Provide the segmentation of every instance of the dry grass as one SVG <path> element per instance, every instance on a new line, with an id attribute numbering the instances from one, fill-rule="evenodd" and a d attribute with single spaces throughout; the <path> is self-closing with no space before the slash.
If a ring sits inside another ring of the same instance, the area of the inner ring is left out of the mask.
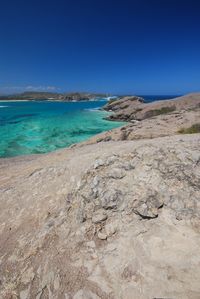
<path id="1" fill-rule="evenodd" d="M 160 108 L 162 109 L 154 109 L 146 112 L 145 117 L 146 118 L 148 118 L 163 114 L 167 114 L 172 112 L 176 110 L 176 107 L 174 106 L 167 107 L 167 106 L 165 107 Z"/>
<path id="2" fill-rule="evenodd" d="M 200 123 L 197 123 L 188 128 L 183 128 L 178 131 L 178 133 L 183 134 L 189 134 L 200 133 Z"/>

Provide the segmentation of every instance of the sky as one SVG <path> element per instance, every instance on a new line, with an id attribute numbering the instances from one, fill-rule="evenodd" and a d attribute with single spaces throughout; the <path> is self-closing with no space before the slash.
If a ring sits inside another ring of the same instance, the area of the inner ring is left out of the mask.
<path id="1" fill-rule="evenodd" d="M 99 92 L 115 94 L 166 95 L 174 95 L 200 91 L 200 1 L 196 0 L 126 0 L 116 1 L 104 0 L 59 0 L 55 1 L 37 0 L 22 1 L 18 0 L 0 0 L 0 94 L 34 90 L 58 92 L 79 91 Z"/>

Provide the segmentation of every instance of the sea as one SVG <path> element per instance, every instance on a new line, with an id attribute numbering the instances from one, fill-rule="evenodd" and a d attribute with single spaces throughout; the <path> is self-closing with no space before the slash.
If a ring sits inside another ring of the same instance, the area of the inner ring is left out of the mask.
<path id="1" fill-rule="evenodd" d="M 61 148 L 68 147 L 73 144 L 86 140 L 99 133 L 113 129 L 124 125 L 126 123 L 105 120 L 105 117 L 110 113 L 99 109 L 107 103 L 106 98 L 92 101 L 70 102 L 36 101 L 32 102 L 26 101 L 17 101 L 13 102 L 9 101 L 0 101 L 0 158 L 19 156 L 20 155 L 40 154 L 50 152 Z M 150 102 L 165 99 L 173 98 L 176 96 L 143 96 L 146 102 Z"/>

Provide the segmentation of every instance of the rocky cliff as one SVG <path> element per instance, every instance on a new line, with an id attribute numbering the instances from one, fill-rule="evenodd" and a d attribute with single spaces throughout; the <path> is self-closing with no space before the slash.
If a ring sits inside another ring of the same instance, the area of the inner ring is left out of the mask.
<path id="1" fill-rule="evenodd" d="M 142 120 L 146 119 L 160 115 L 165 115 L 169 114 L 173 112 L 179 112 L 185 110 L 195 110 L 200 108 L 200 93 L 189 94 L 184 96 L 169 100 L 165 100 L 153 102 L 146 104 L 142 98 L 136 96 L 128 97 L 123 97 L 118 100 L 109 103 L 103 108 L 108 111 L 113 111 L 114 113 L 109 116 L 108 119 L 113 120 L 133 121 L 134 120 Z"/>
<path id="2" fill-rule="evenodd" d="M 124 97 L 118 100 L 112 101 L 105 106 L 104 109 L 111 112 L 106 118 L 110 120 L 120 120 L 127 121 L 126 125 L 116 129 L 96 135 L 83 144 L 112 141 L 127 140 L 134 140 L 150 138 L 150 139 L 154 138 L 187 133 L 200 133 L 200 93 L 188 95 L 171 100 L 164 100 L 147 104 L 146 104 L 142 98 L 134 97 Z"/>
<path id="3" fill-rule="evenodd" d="M 35 156 L 0 160 L 0 237 L 0 298 L 41 299 L 47 298 L 68 299 L 148 299 L 158 298 L 200 299 L 200 267 L 200 200 L 200 134 L 192 134 L 133 141 L 120 141 L 78 146 L 48 154 Z"/>

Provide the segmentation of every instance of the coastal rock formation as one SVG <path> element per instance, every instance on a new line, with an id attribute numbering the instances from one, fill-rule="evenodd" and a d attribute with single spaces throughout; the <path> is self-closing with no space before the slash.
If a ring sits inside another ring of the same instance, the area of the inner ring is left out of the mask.
<path id="1" fill-rule="evenodd" d="M 74 92 L 75 93 L 71 93 L 65 94 L 63 96 L 63 100 L 66 101 L 87 101 L 105 97 L 105 95 L 101 94 L 84 93 Z"/>
<path id="2" fill-rule="evenodd" d="M 88 144 L 104 142 L 112 141 L 127 140 L 134 140 L 150 138 L 150 139 L 154 138 L 174 135 L 187 133 L 187 129 L 189 130 L 188 133 L 196 133 L 200 132 L 200 115 L 200 108 L 197 108 L 193 110 L 183 110 L 179 112 L 174 112 L 166 114 L 163 114 L 139 121 L 136 120 L 128 123 L 120 128 L 115 129 L 96 135 L 83 143 L 84 144 Z M 193 126 L 197 130 L 192 130 Z M 80 144 L 76 146 L 81 146 Z"/>
<path id="3" fill-rule="evenodd" d="M 74 147 L 43 155 L 0 160 L 0 228 L 1 232 L 0 245 L 0 298 L 41 299 L 47 298 L 68 299 L 150 299 L 157 298 L 196 299 L 200 298 L 199 276 L 200 246 L 200 134 L 164 137 L 148 140 L 110 142 Z"/>
<path id="4" fill-rule="evenodd" d="M 107 111 L 113 111 L 114 113 L 109 116 L 108 119 L 113 120 L 131 121 L 136 120 L 142 120 L 146 119 L 160 115 L 165 115 L 169 114 L 173 112 L 179 112 L 183 110 L 194 110 L 200 107 L 200 94 L 191 94 L 170 100 L 166 100 L 158 101 L 150 103 L 144 103 L 143 99 L 138 97 L 125 97 L 109 104 L 104 107 Z"/>
<path id="5" fill-rule="evenodd" d="M 142 99 L 137 97 L 132 97 L 131 100 L 127 97 L 113 102 L 105 106 L 105 110 L 114 111 L 106 118 L 112 120 L 127 120 L 127 124 L 119 128 L 104 132 L 93 137 L 89 140 L 81 144 L 88 144 L 112 141 L 127 140 L 149 139 L 180 134 L 200 133 L 200 94 L 192 94 L 172 100 L 165 100 L 148 104 L 142 103 Z M 128 102 L 128 107 L 126 106 Z M 173 109 L 169 107 L 174 107 Z"/>
<path id="6" fill-rule="evenodd" d="M 104 110 L 111 111 L 117 111 L 115 112 L 121 111 L 128 108 L 129 110 L 133 109 L 132 110 L 139 108 L 142 103 L 144 103 L 144 99 L 140 97 L 134 96 L 126 96 L 119 99 L 115 99 L 110 101 L 104 106 Z"/>

